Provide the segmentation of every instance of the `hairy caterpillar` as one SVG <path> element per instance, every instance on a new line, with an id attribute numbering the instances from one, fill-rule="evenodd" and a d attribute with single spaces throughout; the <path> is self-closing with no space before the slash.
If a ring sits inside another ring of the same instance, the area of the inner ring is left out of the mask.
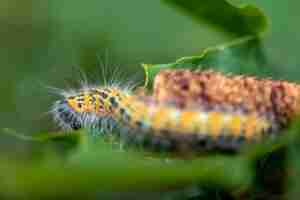
<path id="1" fill-rule="evenodd" d="M 61 127 L 68 129 L 91 128 L 109 134 L 113 128 L 119 127 L 122 138 L 127 138 L 130 142 L 140 144 L 153 150 L 164 150 L 172 152 L 203 152 L 212 150 L 231 151 L 238 151 L 242 144 L 256 142 L 273 135 L 286 124 L 287 120 L 297 112 L 300 92 L 298 85 L 281 81 L 259 80 L 249 77 L 228 77 L 216 72 L 193 72 L 186 70 L 162 71 L 156 78 L 153 96 L 142 96 L 136 95 L 130 91 L 117 86 L 93 87 L 86 87 L 79 90 L 64 94 L 64 99 L 57 101 L 54 105 L 52 111 L 55 120 Z M 252 107 L 261 103 L 262 107 Z M 266 107 L 270 110 L 262 110 Z"/>

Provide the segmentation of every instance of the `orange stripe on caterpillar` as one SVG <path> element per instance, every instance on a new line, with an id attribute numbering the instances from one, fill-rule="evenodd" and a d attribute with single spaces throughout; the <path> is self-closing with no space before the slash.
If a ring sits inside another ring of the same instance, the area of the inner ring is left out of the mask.
<path id="1" fill-rule="evenodd" d="M 224 114 L 216 112 L 213 112 L 209 114 L 208 123 L 209 129 L 212 135 L 217 138 L 222 132 L 222 131 L 226 125 L 225 121 L 224 120 Z"/>

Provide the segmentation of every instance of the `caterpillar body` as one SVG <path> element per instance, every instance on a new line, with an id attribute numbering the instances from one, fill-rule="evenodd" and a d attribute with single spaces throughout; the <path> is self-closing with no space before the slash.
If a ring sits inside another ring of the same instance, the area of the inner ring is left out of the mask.
<path id="1" fill-rule="evenodd" d="M 211 102 L 209 96 L 200 96 L 199 98 L 208 102 L 197 103 L 181 106 L 175 102 L 170 102 L 169 97 L 177 101 L 181 96 L 171 91 L 162 95 L 162 90 L 168 88 L 169 83 L 163 83 L 162 79 L 169 77 L 170 73 L 190 74 L 196 77 L 188 79 L 190 84 L 194 84 L 196 78 L 207 76 L 220 76 L 220 73 L 208 72 L 193 72 L 186 70 L 178 70 L 161 72 L 157 77 L 154 90 L 154 95 L 150 97 L 136 95 L 129 91 L 116 86 L 98 87 L 87 87 L 71 93 L 66 93 L 63 99 L 56 102 L 53 107 L 54 118 L 62 128 L 70 129 L 89 128 L 103 132 L 110 133 L 116 126 L 120 131 L 120 138 L 132 143 L 140 144 L 152 150 L 164 150 L 170 152 L 204 152 L 213 150 L 217 150 L 235 152 L 241 149 L 241 145 L 248 143 L 258 142 L 265 138 L 272 137 L 282 128 L 282 124 L 277 120 L 275 112 L 262 112 L 245 110 L 241 104 L 235 105 L 225 98 L 219 103 Z M 224 84 L 224 80 L 229 82 L 230 78 L 222 75 L 224 79 L 223 82 L 216 82 L 213 84 Z M 185 76 L 173 74 L 176 81 Z M 207 80 L 199 85 L 212 84 Z M 186 95 L 184 101 L 188 103 L 188 98 L 193 98 Z M 180 88 L 180 83 L 177 82 L 175 86 Z"/>

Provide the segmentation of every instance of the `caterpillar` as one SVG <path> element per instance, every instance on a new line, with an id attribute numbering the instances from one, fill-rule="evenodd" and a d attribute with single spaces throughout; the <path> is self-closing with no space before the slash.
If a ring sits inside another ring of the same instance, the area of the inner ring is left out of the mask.
<path id="1" fill-rule="evenodd" d="M 300 96 L 300 86 L 285 81 L 261 80 L 252 77 L 228 76 L 212 71 L 164 70 L 157 75 L 154 84 L 154 91 L 152 96 L 138 95 L 131 91 L 118 86 L 85 87 L 76 91 L 64 93 L 63 99 L 54 103 L 52 111 L 55 120 L 61 128 L 74 130 L 82 128 L 90 128 L 107 134 L 112 132 L 113 128 L 118 128 L 120 138 L 132 143 L 141 145 L 151 150 L 157 151 L 162 150 L 170 152 L 193 152 L 198 153 L 219 150 L 225 152 L 238 152 L 245 143 L 254 143 L 259 142 L 266 138 L 272 138 L 279 130 L 283 129 L 298 111 L 298 104 Z"/>

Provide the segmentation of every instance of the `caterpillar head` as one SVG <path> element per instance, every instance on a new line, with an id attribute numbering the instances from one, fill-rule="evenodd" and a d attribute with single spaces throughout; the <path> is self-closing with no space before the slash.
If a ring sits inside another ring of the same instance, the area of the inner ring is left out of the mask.
<path id="1" fill-rule="evenodd" d="M 55 120 L 61 127 L 69 129 L 78 129 L 84 127 L 88 127 L 95 124 L 99 123 L 107 119 L 111 119 L 114 112 L 119 105 L 118 101 L 121 97 L 119 90 L 111 88 L 87 88 L 74 92 L 68 93 L 63 95 L 64 99 L 56 102 L 53 107 L 52 111 Z"/>
<path id="2" fill-rule="evenodd" d="M 87 113 L 98 115 L 96 116 L 103 117 L 108 116 L 112 114 L 114 110 L 118 105 L 118 101 L 117 98 L 120 98 L 120 94 L 117 89 L 105 88 L 90 88 L 92 89 L 83 90 L 78 93 L 74 95 L 71 95 L 66 98 L 66 101 L 69 107 L 78 113 L 82 113 L 89 114 Z"/>

